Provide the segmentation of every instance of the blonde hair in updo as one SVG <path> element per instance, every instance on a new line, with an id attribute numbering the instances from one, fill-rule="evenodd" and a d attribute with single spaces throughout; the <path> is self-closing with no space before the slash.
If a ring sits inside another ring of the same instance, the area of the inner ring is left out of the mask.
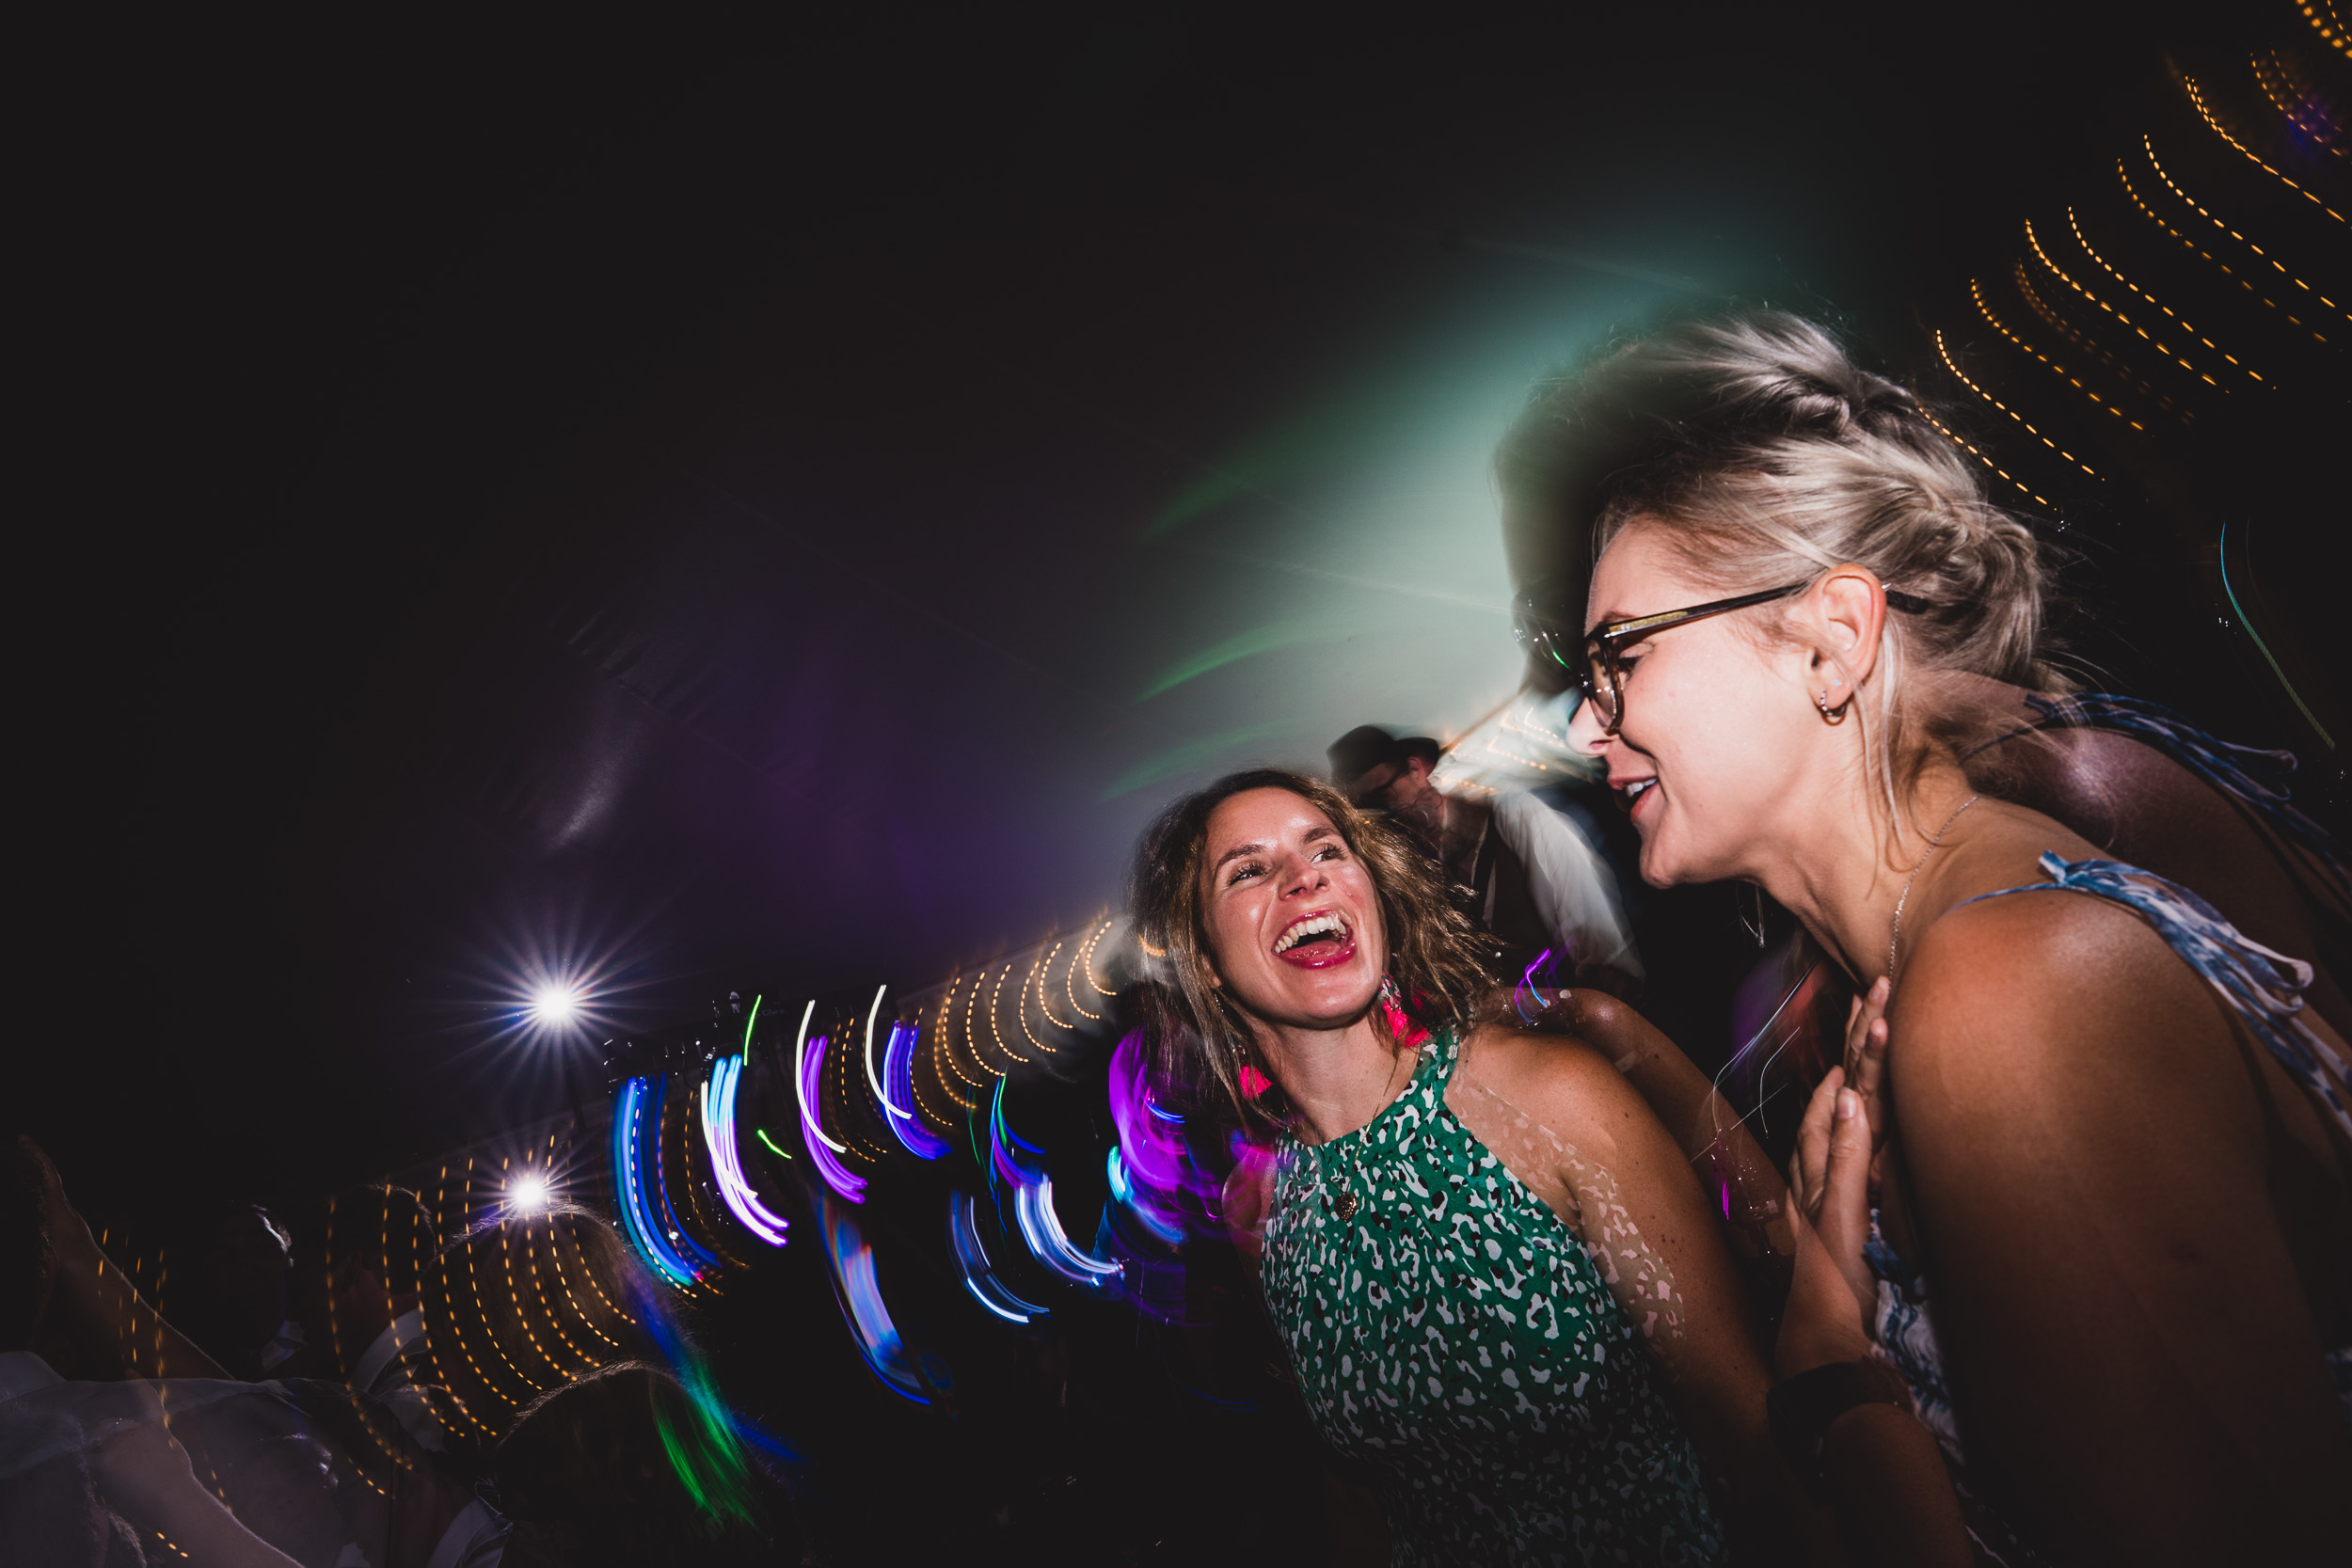
<path id="1" fill-rule="evenodd" d="M 1976 467 L 1902 385 L 1862 370 L 1827 330 L 1789 312 L 1762 311 L 1682 325 L 1621 346 L 1578 375 L 1539 390 L 1502 451 L 1504 485 L 1549 473 L 1561 525 L 1590 527 L 1590 561 L 1636 523 L 1656 530 L 1689 570 L 1726 596 L 1796 582 L 1848 562 L 1869 566 L 1886 586 L 1925 601 L 1921 612 L 1888 611 L 1874 669 L 1853 696 L 1869 763 L 1902 837 L 1901 799 L 1932 755 L 1950 747 L 1937 712 L 1936 674 L 1965 673 L 2050 691 L 2069 687 L 2042 657 L 2051 567 L 2028 524 L 1987 500 Z M 1594 439 L 1605 451 L 1547 464 L 1546 446 Z M 1785 617 L 1761 623 L 1771 636 L 1788 626 Z"/>

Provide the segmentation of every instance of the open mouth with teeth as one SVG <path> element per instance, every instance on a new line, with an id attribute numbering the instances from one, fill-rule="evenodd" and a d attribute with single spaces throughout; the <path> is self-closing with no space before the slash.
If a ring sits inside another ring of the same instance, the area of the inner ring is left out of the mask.
<path id="1" fill-rule="evenodd" d="M 1629 814 L 1633 812 L 1643 798 L 1658 784 L 1658 779 L 1653 777 L 1629 781 L 1619 788 L 1618 797 L 1620 803 Z"/>
<path id="2" fill-rule="evenodd" d="M 1346 921 L 1336 912 L 1325 911 L 1302 917 L 1284 929 L 1273 946 L 1274 957 L 1301 967 L 1325 968 L 1345 960 L 1355 953 L 1354 936 Z"/>

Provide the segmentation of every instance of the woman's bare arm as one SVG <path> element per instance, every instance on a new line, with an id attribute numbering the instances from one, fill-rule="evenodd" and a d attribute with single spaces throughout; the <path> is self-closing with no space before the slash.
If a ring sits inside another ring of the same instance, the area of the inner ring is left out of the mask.
<path id="1" fill-rule="evenodd" d="M 1753 1494 L 1783 1471 L 1771 1450 L 1763 1406 L 1770 1377 L 1721 1231 L 1719 1217 L 1676 1141 L 1608 1058 L 1580 1042 L 1499 1030 L 1483 1032 L 1470 1049 L 1448 1103 L 1471 1131 L 1614 1264 L 1620 1303 L 1666 1373 L 1669 1392 L 1696 1440 Z M 1518 1117 L 1534 1126 L 1535 1136 L 1515 1124 Z"/>
<path id="2" fill-rule="evenodd" d="M 2227 1015 L 2211 990 L 2131 913 L 2086 897 L 2034 894 L 1961 908 L 1926 932 L 1894 1004 L 1897 1183 L 1913 1212 L 1970 1455 L 2008 1503 L 2037 1514 L 2064 1560 L 2131 1563 L 2335 1560 L 2352 1533 L 2352 1455 L 2322 1363 L 2323 1345 L 2267 1189 L 2271 1166 L 2262 1117 Z"/>

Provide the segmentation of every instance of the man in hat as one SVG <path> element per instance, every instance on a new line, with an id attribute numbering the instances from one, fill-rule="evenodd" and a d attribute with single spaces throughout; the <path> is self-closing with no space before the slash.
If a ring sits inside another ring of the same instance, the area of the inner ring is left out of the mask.
<path id="1" fill-rule="evenodd" d="M 1440 789 L 1433 778 L 1442 751 L 1427 736 L 1399 736 L 1369 723 L 1349 731 L 1327 749 L 1333 780 L 1359 806 L 1384 812 L 1442 868 L 1465 913 L 1502 946 L 1498 976 L 1515 982 L 1551 955 L 1553 983 L 1593 985 L 1623 994 L 1644 974 L 1611 868 L 1570 820 L 1530 793 L 1498 790 L 1483 800 Z"/>

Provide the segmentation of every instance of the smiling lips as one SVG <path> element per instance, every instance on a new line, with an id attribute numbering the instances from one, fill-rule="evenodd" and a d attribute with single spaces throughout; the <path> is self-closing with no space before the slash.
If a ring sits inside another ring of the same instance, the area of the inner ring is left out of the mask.
<path id="1" fill-rule="evenodd" d="M 1620 803 L 1629 816 L 1636 814 L 1640 802 L 1653 791 L 1659 781 L 1655 775 L 1647 777 L 1611 781 L 1611 785 L 1617 793 Z"/>
<path id="2" fill-rule="evenodd" d="M 1323 969 L 1342 963 L 1352 958 L 1356 950 L 1347 923 L 1336 912 L 1326 911 L 1304 915 L 1287 927 L 1273 945 L 1274 956 L 1285 962 L 1301 968 Z"/>

